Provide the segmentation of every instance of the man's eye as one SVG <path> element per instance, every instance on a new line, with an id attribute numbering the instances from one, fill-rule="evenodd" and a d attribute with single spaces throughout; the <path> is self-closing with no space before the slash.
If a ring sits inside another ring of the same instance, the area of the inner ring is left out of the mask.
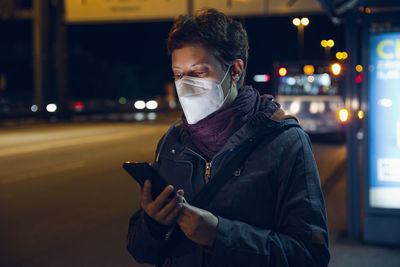
<path id="1" fill-rule="evenodd" d="M 205 74 L 205 72 L 203 71 L 199 71 L 195 73 L 197 74 L 196 75 L 201 77 L 202 76 L 206 75 Z"/>
<path id="2" fill-rule="evenodd" d="M 182 78 L 183 76 L 184 75 L 180 73 L 176 73 L 175 75 L 174 73 L 174 77 L 173 75 L 174 79 L 178 80 Z"/>

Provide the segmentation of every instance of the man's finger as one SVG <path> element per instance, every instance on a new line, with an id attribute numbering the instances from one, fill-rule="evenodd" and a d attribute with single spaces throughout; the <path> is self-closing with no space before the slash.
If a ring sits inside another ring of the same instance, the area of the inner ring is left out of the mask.
<path id="1" fill-rule="evenodd" d="M 142 196 L 142 203 L 146 205 L 152 202 L 152 186 L 151 182 L 147 179 L 145 182 L 141 192 Z"/>
<path id="2" fill-rule="evenodd" d="M 142 188 L 140 184 L 138 183 L 136 183 L 139 193 L 142 194 L 143 189 Z"/>
<path id="3" fill-rule="evenodd" d="M 188 209 L 189 204 L 183 203 L 182 204 L 182 205 L 180 213 L 177 219 L 178 224 L 180 224 L 184 221 L 187 216 L 190 216 L 190 209 Z"/>
<path id="4" fill-rule="evenodd" d="M 183 203 L 183 197 L 179 195 L 176 195 L 169 203 L 162 208 L 159 214 L 161 218 L 167 218 L 171 212 L 177 206 L 181 207 L 182 206 L 178 204 L 181 203 Z"/>
<path id="5" fill-rule="evenodd" d="M 154 209 L 156 210 L 160 210 L 168 198 L 171 193 L 174 189 L 175 188 L 171 185 L 169 185 L 164 188 L 164 189 L 157 197 L 154 201 L 153 204 Z"/>
<path id="6" fill-rule="evenodd" d="M 170 222 L 172 223 L 176 218 L 181 210 L 181 205 L 179 204 L 175 206 L 173 210 L 169 213 L 165 219 L 165 221 Z"/>

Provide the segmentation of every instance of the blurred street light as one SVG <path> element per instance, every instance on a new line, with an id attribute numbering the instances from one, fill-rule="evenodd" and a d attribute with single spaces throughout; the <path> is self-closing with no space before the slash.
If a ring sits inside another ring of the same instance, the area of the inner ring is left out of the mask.
<path id="1" fill-rule="evenodd" d="M 348 58 L 348 53 L 346 52 L 337 52 L 336 54 L 336 58 L 339 60 L 344 60 Z"/>
<path id="2" fill-rule="evenodd" d="M 305 65 L 303 68 L 303 70 L 304 74 L 309 75 L 310 75 L 314 74 L 315 70 L 314 66 L 312 65 Z"/>
<path id="3" fill-rule="evenodd" d="M 339 109 L 338 112 L 338 116 L 340 121 L 343 122 L 347 122 L 349 118 L 349 111 L 347 109 L 343 108 L 341 109 Z"/>
<path id="4" fill-rule="evenodd" d="M 339 63 L 335 63 L 331 65 L 331 70 L 333 75 L 334 74 L 336 76 L 338 76 L 341 72 L 341 65 Z"/>
<path id="5" fill-rule="evenodd" d="M 31 106 L 31 111 L 33 112 L 37 112 L 38 110 L 38 106 L 34 104 L 34 105 Z"/>
<path id="6" fill-rule="evenodd" d="M 134 107 L 139 110 L 144 109 L 146 107 L 146 103 L 142 100 L 139 100 L 134 103 Z"/>
<path id="7" fill-rule="evenodd" d="M 304 18 L 295 18 L 292 20 L 293 26 L 294 24 L 297 28 L 298 34 L 298 52 L 299 60 L 303 60 L 304 56 L 304 27 L 308 26 L 310 22 L 308 18 L 307 17 L 302 17 Z"/>
<path id="8" fill-rule="evenodd" d="M 158 106 L 158 105 L 157 101 L 153 100 L 149 100 L 151 101 L 146 102 L 146 108 L 150 110 L 153 110 L 157 108 Z"/>
<path id="9" fill-rule="evenodd" d="M 292 22 L 295 26 L 299 26 L 301 24 L 301 20 L 298 18 L 294 18 Z"/>
<path id="10" fill-rule="evenodd" d="M 364 114 L 363 110 L 360 110 L 359 109 L 358 114 L 359 119 L 363 119 L 364 118 Z"/>
<path id="11" fill-rule="evenodd" d="M 76 112 L 80 112 L 83 111 L 84 107 L 84 103 L 82 101 L 78 101 L 74 103 L 74 109 Z"/>
<path id="12" fill-rule="evenodd" d="M 363 70 L 363 69 L 362 65 L 357 65 L 356 68 L 357 73 L 358 72 L 362 72 Z"/>
<path id="13" fill-rule="evenodd" d="M 335 44 L 334 40 L 330 39 L 328 40 L 322 40 L 321 42 L 321 46 L 324 48 L 325 52 L 325 57 L 328 58 L 330 57 L 330 53 L 331 49 Z"/>
<path id="14" fill-rule="evenodd" d="M 124 97 L 120 97 L 118 100 L 118 102 L 122 105 L 126 104 L 127 103 L 127 99 Z"/>
<path id="15" fill-rule="evenodd" d="M 309 24 L 309 19 L 307 17 L 303 17 L 301 20 L 301 24 L 304 26 L 310 25 Z"/>
<path id="16" fill-rule="evenodd" d="M 284 67 L 280 67 L 282 68 L 279 68 L 278 72 L 281 77 L 282 75 L 282 77 L 287 75 L 287 69 Z"/>
<path id="17" fill-rule="evenodd" d="M 51 113 L 55 112 L 57 109 L 57 105 L 53 103 L 51 103 L 46 106 L 46 110 Z"/>
<path id="18" fill-rule="evenodd" d="M 267 74 L 258 74 L 254 76 L 253 79 L 256 82 L 266 82 L 270 81 L 270 76 Z"/>

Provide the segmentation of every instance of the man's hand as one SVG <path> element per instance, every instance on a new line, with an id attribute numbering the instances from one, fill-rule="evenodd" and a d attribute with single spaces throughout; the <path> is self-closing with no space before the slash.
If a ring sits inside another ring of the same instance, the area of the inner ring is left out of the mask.
<path id="1" fill-rule="evenodd" d="M 183 202 L 183 195 L 184 193 L 182 189 L 178 190 L 175 196 L 170 201 L 169 196 L 174 189 L 172 185 L 168 185 L 157 197 L 153 202 L 152 195 L 152 186 L 150 181 L 146 180 L 142 189 L 139 185 L 139 189 L 141 194 L 141 206 L 147 214 L 152 218 L 159 223 L 163 225 L 170 225 L 174 223 L 179 213 L 182 208 Z"/>
<path id="2" fill-rule="evenodd" d="M 216 238 L 218 231 L 218 218 L 211 213 L 207 211 L 190 205 L 186 201 L 181 205 L 183 205 L 177 221 L 181 229 L 187 237 L 196 243 L 203 245 L 212 246 Z"/>

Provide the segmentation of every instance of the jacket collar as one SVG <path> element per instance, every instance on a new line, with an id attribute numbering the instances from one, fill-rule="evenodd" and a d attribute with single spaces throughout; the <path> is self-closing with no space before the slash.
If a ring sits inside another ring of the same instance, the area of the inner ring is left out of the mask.
<path id="1" fill-rule="evenodd" d="M 285 126 L 289 124 L 298 124 L 297 118 L 290 115 L 286 115 L 282 109 L 278 109 L 270 118 L 263 112 L 258 112 L 241 128 L 233 135 L 229 138 L 224 146 L 220 151 L 231 149 L 235 147 L 240 146 L 244 142 L 259 135 L 264 135 L 277 129 L 277 128 Z"/>
<path id="2" fill-rule="evenodd" d="M 281 109 L 279 109 L 270 117 L 265 113 L 261 111 L 255 114 L 237 131 L 229 138 L 225 144 L 217 154 L 217 155 L 228 150 L 232 150 L 248 140 L 249 139 L 261 134 L 266 134 L 280 127 L 290 124 L 298 124 L 298 119 L 292 115 L 288 115 Z M 195 145 L 193 143 L 189 134 L 185 129 L 179 119 L 178 121 L 173 124 L 164 137 L 157 155 L 156 160 L 157 162 L 160 153 L 163 148 L 165 142 L 169 135 L 175 136 L 175 138 L 178 138 L 183 148 L 188 147 L 193 150 L 198 152 Z"/>
<path id="3" fill-rule="evenodd" d="M 232 135 L 217 154 L 217 155 L 224 152 L 228 150 L 232 150 L 248 140 L 255 137 L 259 135 L 264 135 L 275 130 L 280 127 L 283 127 L 289 124 L 298 124 L 298 119 L 291 115 L 286 114 L 282 109 L 278 109 L 270 118 L 268 115 L 262 111 L 258 112 L 251 117 L 248 122 L 244 124 L 241 128 Z M 192 150 L 197 151 L 196 147 L 191 140 L 189 133 L 183 128 L 185 127 L 180 127 L 180 139 L 182 144 L 186 147 L 190 147 Z"/>

